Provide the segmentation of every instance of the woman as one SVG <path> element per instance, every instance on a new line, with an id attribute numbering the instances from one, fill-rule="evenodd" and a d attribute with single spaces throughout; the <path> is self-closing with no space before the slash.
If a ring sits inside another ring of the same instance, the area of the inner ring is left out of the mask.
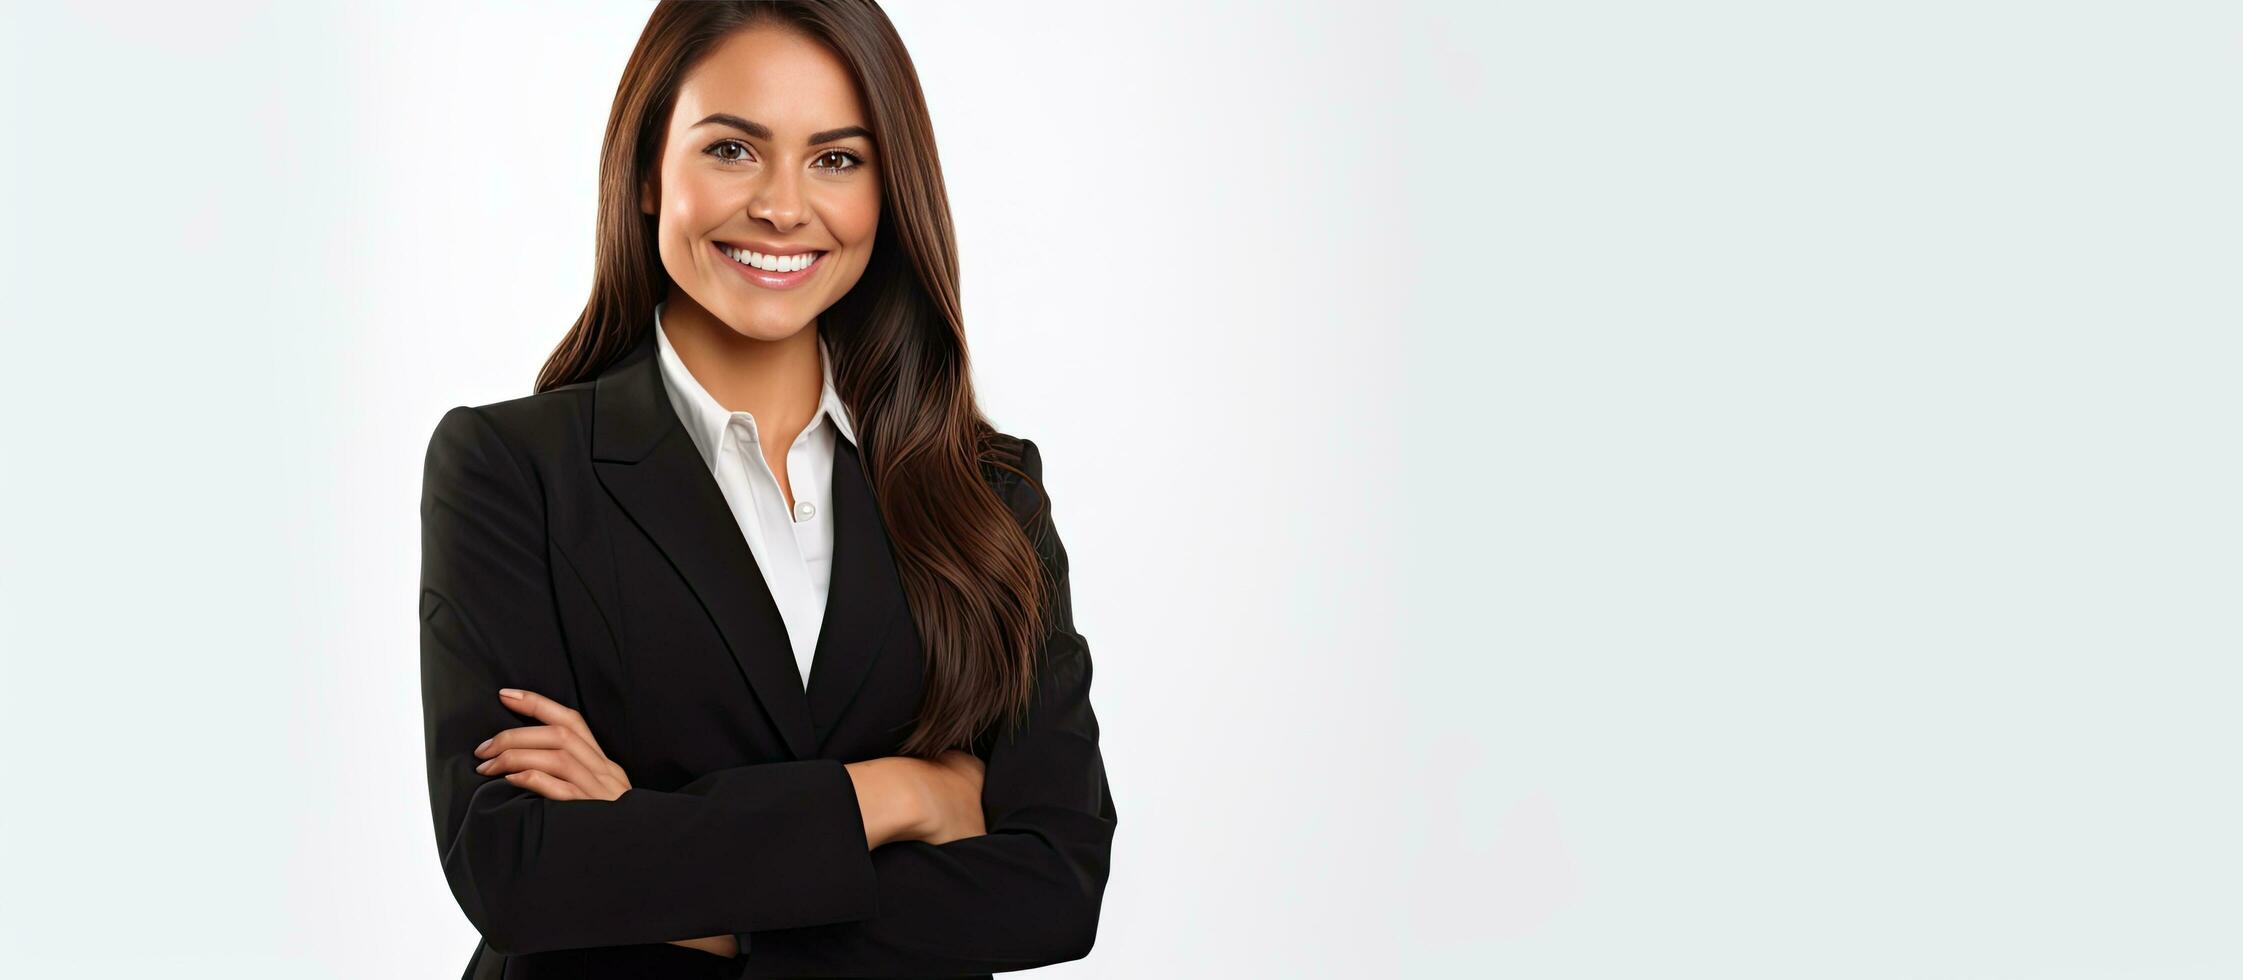
<path id="1" fill-rule="evenodd" d="M 961 326 L 954 245 L 929 119 L 909 57 L 887 19 L 871 2 L 737 3 L 658 3 L 626 67 L 605 135 L 593 295 L 527 397 L 447 411 L 430 439 L 424 480 L 421 662 L 431 802 L 442 865 L 456 899 L 482 936 L 466 977 L 982 976 L 1085 956 L 1093 944 L 1116 821 L 1089 701 L 1090 653 L 1071 622 L 1066 553 L 1053 527 L 1036 444 L 992 429 L 975 406 Z"/>

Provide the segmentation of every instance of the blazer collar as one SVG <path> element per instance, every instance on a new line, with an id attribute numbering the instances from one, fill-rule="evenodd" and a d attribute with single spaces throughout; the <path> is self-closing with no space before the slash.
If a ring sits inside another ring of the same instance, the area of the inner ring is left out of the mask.
<path id="1" fill-rule="evenodd" d="M 776 603 L 715 479 L 669 399 L 659 367 L 656 338 L 650 326 L 624 356 L 595 380 L 591 452 L 599 479 L 628 516 L 656 544 L 690 586 L 718 628 L 743 676 L 796 759 L 816 758 L 877 657 L 890 645 L 908 609 L 864 463 L 852 439 L 837 439 L 829 516 L 836 522 L 829 594 L 806 691 Z"/>

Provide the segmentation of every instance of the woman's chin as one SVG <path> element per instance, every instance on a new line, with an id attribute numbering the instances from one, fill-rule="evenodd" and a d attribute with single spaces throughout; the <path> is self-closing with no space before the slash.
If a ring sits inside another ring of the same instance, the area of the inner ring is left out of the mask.
<path id="1" fill-rule="evenodd" d="M 783 340 L 800 332 L 809 322 L 809 317 L 791 312 L 782 313 L 760 310 L 748 311 L 735 311 L 730 314 L 719 313 L 718 319 L 737 334 L 745 338 L 768 342 Z"/>

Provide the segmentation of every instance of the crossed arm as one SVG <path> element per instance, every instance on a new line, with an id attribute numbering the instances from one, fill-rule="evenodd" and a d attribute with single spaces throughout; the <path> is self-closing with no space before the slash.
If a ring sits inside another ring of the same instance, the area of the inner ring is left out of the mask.
<path id="1" fill-rule="evenodd" d="M 846 764 L 862 814 L 868 849 L 905 839 L 942 843 L 986 833 L 983 808 L 985 763 L 978 755 L 950 749 L 932 760 L 894 756 Z M 634 788 L 625 769 L 608 757 L 582 713 L 534 691 L 502 688 L 497 695 L 505 707 L 544 724 L 508 728 L 477 747 L 478 773 L 499 777 L 552 800 L 615 800 Z M 740 955 L 739 935 L 727 934 L 668 941 L 724 957 Z"/>
<path id="2" fill-rule="evenodd" d="M 743 976 L 896 976 L 1016 970 L 1083 956 L 1093 943 L 1116 820 L 1088 697 L 1092 669 L 1087 644 L 1073 628 L 1063 548 L 1044 507 L 1019 499 L 1034 492 L 1017 486 L 1014 502 L 1055 580 L 1054 616 L 1027 724 L 988 749 L 983 797 L 988 833 L 938 844 L 906 839 L 870 849 L 854 783 L 840 760 L 814 759 L 717 769 L 671 792 L 634 788 L 613 799 L 548 799 L 516 781 L 480 775 L 475 750 L 489 735 L 521 723 L 495 696 L 505 686 L 578 699 L 551 586 L 543 500 L 530 460 L 514 451 L 485 411 L 462 406 L 443 416 L 428 448 L 422 499 L 421 671 L 429 784 L 438 850 L 454 897 L 494 950 L 509 953 L 736 936 Z M 1024 470 L 1041 478 L 1040 453 L 1027 442 Z"/>

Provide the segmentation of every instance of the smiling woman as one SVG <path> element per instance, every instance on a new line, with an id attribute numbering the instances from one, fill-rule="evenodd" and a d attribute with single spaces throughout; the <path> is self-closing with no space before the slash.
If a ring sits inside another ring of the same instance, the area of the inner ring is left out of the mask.
<path id="1" fill-rule="evenodd" d="M 951 224 L 924 100 L 900 38 L 870 1 L 658 3 L 625 69 L 606 131 L 592 296 L 525 397 L 446 412 L 428 445 L 422 502 L 421 668 L 431 809 L 442 865 L 456 901 L 482 935 L 467 977 L 979 976 L 1083 957 L 1094 944 L 1116 822 L 1090 703 L 1091 655 L 1072 619 L 1068 572 L 1035 442 L 996 429 L 980 412 L 969 379 Z"/>
<path id="2" fill-rule="evenodd" d="M 831 49 L 798 31 L 775 26 L 731 31 L 681 79 L 660 145 L 660 162 L 639 184 L 639 210 L 659 217 L 656 243 L 669 276 L 707 316 L 690 317 L 705 327 L 716 319 L 750 338 L 772 342 L 796 335 L 856 284 L 865 272 L 880 223 L 883 194 L 865 102 L 846 63 Z"/>

